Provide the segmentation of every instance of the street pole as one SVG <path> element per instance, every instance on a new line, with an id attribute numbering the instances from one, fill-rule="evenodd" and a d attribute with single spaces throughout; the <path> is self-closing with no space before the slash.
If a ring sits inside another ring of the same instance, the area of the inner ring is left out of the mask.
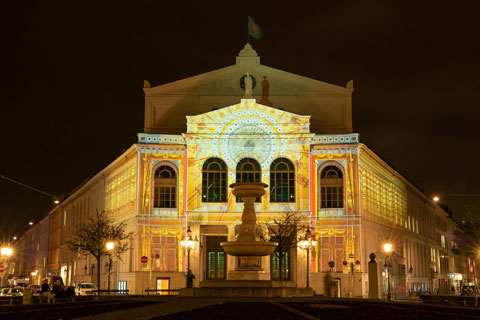
<path id="1" fill-rule="evenodd" d="M 474 283 L 474 306 L 477 307 L 478 307 L 478 299 L 477 288 L 478 282 L 477 284 L 476 269 L 476 263 L 477 259 L 474 259 L 473 263 L 473 267 Z"/>
<path id="2" fill-rule="evenodd" d="M 390 276 L 390 255 L 387 255 L 387 289 L 387 300 L 390 301 L 391 301 L 391 293 Z"/>
<path id="3" fill-rule="evenodd" d="M 190 248 L 187 248 L 187 275 L 190 270 Z"/>
<path id="4" fill-rule="evenodd" d="M 307 271 L 306 286 L 307 288 L 310 287 L 310 247 L 308 247 L 307 250 Z"/>

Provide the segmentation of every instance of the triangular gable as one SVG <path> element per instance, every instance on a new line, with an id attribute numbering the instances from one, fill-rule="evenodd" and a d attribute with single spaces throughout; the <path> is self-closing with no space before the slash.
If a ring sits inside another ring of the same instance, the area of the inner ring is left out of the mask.
<path id="1" fill-rule="evenodd" d="M 310 116 L 303 116 L 274 108 L 257 103 L 255 99 L 241 99 L 240 103 L 209 112 L 194 116 L 187 116 L 187 133 L 192 134 L 211 134 L 216 135 L 224 133 L 225 130 L 234 130 L 243 126 L 257 126 L 269 134 L 292 134 L 309 133 L 309 124 Z"/>

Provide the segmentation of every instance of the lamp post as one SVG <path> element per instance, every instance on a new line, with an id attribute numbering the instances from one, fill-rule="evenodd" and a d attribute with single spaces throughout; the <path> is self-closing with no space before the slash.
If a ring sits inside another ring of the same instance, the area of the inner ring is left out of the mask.
<path id="1" fill-rule="evenodd" d="M 307 267 L 306 286 L 307 288 L 310 287 L 310 250 L 316 246 L 316 241 L 312 239 L 311 229 L 309 228 L 305 231 L 305 235 L 304 237 L 299 243 L 299 247 L 305 250 L 307 254 Z"/>
<path id="2" fill-rule="evenodd" d="M 392 250 L 392 244 L 390 243 L 385 243 L 384 246 L 384 250 L 386 255 L 385 264 L 386 269 L 387 273 L 387 300 L 390 301 L 391 301 L 391 293 L 390 274 L 390 254 Z"/>
<path id="3" fill-rule="evenodd" d="M 112 255 L 115 245 L 116 244 L 112 241 L 108 241 L 107 243 L 106 241 L 106 248 L 109 253 L 108 256 L 108 260 L 106 264 L 107 269 L 108 273 L 107 286 L 108 294 L 110 290 L 111 268 L 112 270 Z"/>
<path id="4" fill-rule="evenodd" d="M 186 239 L 181 241 L 181 246 L 184 247 L 187 252 L 187 287 L 191 287 L 193 279 L 190 275 L 191 275 L 190 266 L 190 252 L 192 249 L 196 249 L 198 241 L 198 239 L 195 235 L 195 241 L 194 239 L 191 232 L 190 225 L 187 229 L 187 235 Z"/>
<path id="5" fill-rule="evenodd" d="M 9 247 L 2 247 L 0 251 L 0 263 L 3 267 L 4 259 L 7 260 L 4 262 L 8 262 L 8 259 L 12 256 L 13 252 L 13 249 Z M 0 282 L 0 286 L 4 285 L 3 284 L 4 273 L 8 272 L 4 270 L 6 269 L 5 268 L 6 267 L 2 268 Z M 8 267 L 8 264 L 7 265 Z"/>

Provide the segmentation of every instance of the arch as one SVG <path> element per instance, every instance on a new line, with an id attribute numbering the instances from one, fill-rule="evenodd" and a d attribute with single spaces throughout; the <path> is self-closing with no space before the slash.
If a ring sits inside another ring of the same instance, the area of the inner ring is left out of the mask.
<path id="1" fill-rule="evenodd" d="M 204 163 L 202 169 L 202 202 L 227 202 L 227 168 L 226 163 L 222 159 L 216 158 L 208 158 Z"/>
<path id="2" fill-rule="evenodd" d="M 260 178 L 261 176 L 261 168 L 259 162 L 252 158 L 243 158 L 237 163 L 236 170 L 236 182 L 261 182 Z"/>
<path id="3" fill-rule="evenodd" d="M 250 158 L 243 158 L 237 163 L 236 170 L 236 182 L 261 182 L 261 167 L 257 160 Z M 241 202 L 241 198 L 236 197 L 236 202 Z M 256 202 L 261 202 L 260 196 L 256 200 Z"/>
<path id="4" fill-rule="evenodd" d="M 166 162 L 162 162 L 155 170 L 154 175 L 154 195 L 153 208 L 177 208 L 177 172 L 174 167 L 170 163 Z"/>
<path id="5" fill-rule="evenodd" d="M 270 167 L 270 202 L 295 202 L 295 168 L 293 164 L 289 159 L 285 158 L 276 158 L 272 163 Z"/>
<path id="6" fill-rule="evenodd" d="M 344 208 L 344 194 L 345 190 L 344 185 L 344 177 L 343 170 L 336 163 L 330 162 L 322 167 L 319 171 L 320 191 L 319 200 L 320 198 L 320 208 Z"/>

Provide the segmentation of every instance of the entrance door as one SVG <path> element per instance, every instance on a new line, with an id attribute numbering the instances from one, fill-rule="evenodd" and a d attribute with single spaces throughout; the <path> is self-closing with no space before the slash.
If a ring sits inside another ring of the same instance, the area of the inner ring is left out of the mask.
<path id="1" fill-rule="evenodd" d="M 170 278 L 157 278 L 156 281 L 156 289 L 162 291 L 156 291 L 161 295 L 167 295 L 171 292 L 169 292 L 170 286 Z"/>
<path id="2" fill-rule="evenodd" d="M 206 279 L 209 280 L 226 280 L 226 254 L 220 244 L 222 242 L 228 241 L 226 236 L 206 236 L 206 272 L 207 270 Z"/>
<path id="3" fill-rule="evenodd" d="M 341 279 L 339 278 L 333 278 L 332 281 L 330 289 L 331 291 L 331 297 L 338 298 L 342 297 L 341 296 Z"/>

